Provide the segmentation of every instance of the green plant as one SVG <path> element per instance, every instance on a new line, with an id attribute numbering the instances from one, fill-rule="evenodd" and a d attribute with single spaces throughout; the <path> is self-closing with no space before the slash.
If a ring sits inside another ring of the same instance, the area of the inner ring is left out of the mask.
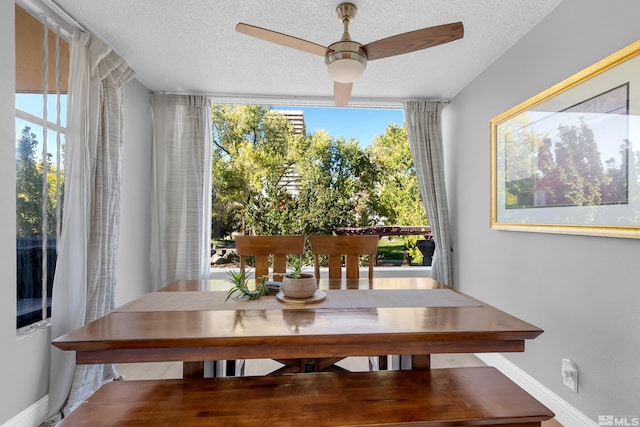
<path id="1" fill-rule="evenodd" d="M 297 279 L 301 278 L 302 272 L 303 263 L 301 257 L 289 256 L 288 258 L 288 262 L 291 266 L 288 271 L 285 277 Z"/>
<path id="2" fill-rule="evenodd" d="M 411 235 L 409 236 L 403 236 L 405 242 L 405 246 L 408 254 L 411 260 L 416 263 L 420 264 L 423 260 L 423 256 L 417 245 L 418 236 Z"/>
<path id="3" fill-rule="evenodd" d="M 230 298 L 237 300 L 254 300 L 259 299 L 264 295 L 269 295 L 269 291 L 266 284 L 266 277 L 263 276 L 260 281 L 256 286 L 255 290 L 251 290 L 248 285 L 249 277 L 250 275 L 240 271 L 230 271 L 228 273 L 230 278 L 226 280 L 234 285 L 228 292 L 225 301 L 226 301 Z"/>

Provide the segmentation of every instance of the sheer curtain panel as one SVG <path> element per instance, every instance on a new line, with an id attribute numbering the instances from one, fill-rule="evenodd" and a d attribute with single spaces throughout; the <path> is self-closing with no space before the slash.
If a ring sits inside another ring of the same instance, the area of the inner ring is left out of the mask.
<path id="1" fill-rule="evenodd" d="M 157 289 L 179 279 L 208 279 L 210 274 L 211 201 L 211 102 L 207 97 L 198 95 L 177 95 L 153 94 L 151 98 L 153 117 L 153 173 L 151 262 L 153 286 Z"/>
<path id="2" fill-rule="evenodd" d="M 405 117 L 409 142 L 416 169 L 420 191 L 436 245 L 431 272 L 431 277 L 453 287 L 453 274 L 451 250 L 451 240 L 448 208 L 445 184 L 445 178 L 441 124 L 441 112 L 444 104 L 440 101 L 415 100 L 405 102 Z"/>
<path id="3" fill-rule="evenodd" d="M 133 77 L 133 72 L 121 57 L 101 41 L 86 33 L 75 32 L 71 40 L 65 168 L 65 205 L 52 298 L 51 336 L 55 338 L 106 314 L 114 308 L 115 275 L 119 233 L 120 211 L 121 157 L 123 138 L 123 119 L 122 104 L 124 84 Z M 117 374 L 112 365 L 91 365 L 75 366 L 74 353 L 64 352 L 52 347 L 51 356 L 49 401 L 50 409 L 46 424 L 53 424 L 64 413 L 68 413 L 103 384 L 114 379 Z"/>

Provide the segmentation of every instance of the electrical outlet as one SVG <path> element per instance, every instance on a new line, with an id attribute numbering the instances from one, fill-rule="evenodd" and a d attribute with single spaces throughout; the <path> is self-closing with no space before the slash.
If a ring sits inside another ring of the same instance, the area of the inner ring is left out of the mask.
<path id="1" fill-rule="evenodd" d="M 562 368 L 563 384 L 572 390 L 577 393 L 578 391 L 578 369 L 576 365 L 571 360 L 567 359 L 562 359 Z"/>

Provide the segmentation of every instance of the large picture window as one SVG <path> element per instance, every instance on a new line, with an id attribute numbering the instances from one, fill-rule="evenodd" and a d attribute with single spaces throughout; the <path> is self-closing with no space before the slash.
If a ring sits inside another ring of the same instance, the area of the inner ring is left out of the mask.
<path id="1" fill-rule="evenodd" d="M 63 167 L 69 54 L 67 42 L 61 37 L 58 29 L 40 21 L 20 7 L 16 6 L 16 169 L 16 197 L 17 329 L 25 333 L 51 315 L 51 295 L 57 255 L 56 246 L 61 223 L 64 175 Z"/>

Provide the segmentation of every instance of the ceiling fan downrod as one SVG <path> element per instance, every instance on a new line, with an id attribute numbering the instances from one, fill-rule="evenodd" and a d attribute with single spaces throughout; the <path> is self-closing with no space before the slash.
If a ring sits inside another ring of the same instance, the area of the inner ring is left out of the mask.
<path id="1" fill-rule="evenodd" d="M 353 20 L 357 11 L 356 5 L 350 3 L 342 3 L 335 9 L 339 20 L 344 24 L 344 31 L 340 41 L 328 46 L 328 51 L 325 57 L 325 62 L 328 71 L 334 81 L 341 83 L 351 83 L 356 80 L 362 75 L 367 64 L 367 58 L 365 53 L 361 48 L 361 44 L 352 40 L 349 34 L 348 27 Z"/>
<path id="2" fill-rule="evenodd" d="M 357 12 L 357 8 L 354 4 L 350 3 L 342 3 L 336 7 L 336 12 L 339 22 L 343 23 L 344 29 L 343 35 L 341 41 L 351 41 L 348 29 L 349 24 L 353 22 L 354 19 Z"/>

